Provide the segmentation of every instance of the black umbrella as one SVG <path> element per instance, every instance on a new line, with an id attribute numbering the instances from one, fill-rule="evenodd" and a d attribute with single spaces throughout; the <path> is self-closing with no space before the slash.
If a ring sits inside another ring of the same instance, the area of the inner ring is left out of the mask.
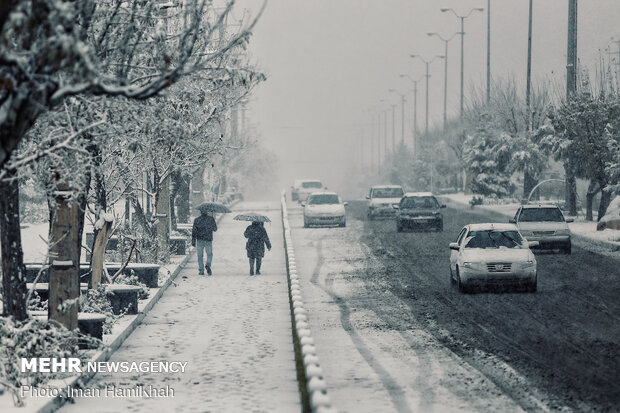
<path id="1" fill-rule="evenodd" d="M 267 217 L 263 215 L 253 212 L 247 212 L 249 213 L 239 214 L 232 219 L 236 220 L 241 221 L 264 222 L 271 222 L 271 220 Z"/>
<path id="2" fill-rule="evenodd" d="M 220 213 L 230 213 L 231 211 L 228 207 L 220 203 L 212 202 L 205 202 L 196 207 L 201 213 L 207 212 Z"/>

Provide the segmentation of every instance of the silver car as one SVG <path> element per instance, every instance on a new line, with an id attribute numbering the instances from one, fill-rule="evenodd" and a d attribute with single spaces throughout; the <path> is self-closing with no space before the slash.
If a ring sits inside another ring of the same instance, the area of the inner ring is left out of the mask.
<path id="1" fill-rule="evenodd" d="M 559 251 L 567 254 L 571 254 L 571 233 L 567 223 L 573 222 L 572 218 L 566 219 L 558 206 L 554 205 L 522 205 L 517 211 L 514 218 L 508 221 L 516 224 L 521 234 L 529 241 L 538 241 L 539 245 L 538 250 Z"/>
<path id="2" fill-rule="evenodd" d="M 515 224 L 489 223 L 471 224 L 464 227 L 458 235 L 456 242 L 450 243 L 450 278 L 452 283 L 456 283 L 461 292 L 470 292 L 476 286 L 518 286 L 523 287 L 529 292 L 537 292 L 537 264 L 536 259 L 530 248 L 537 246 L 538 242 L 529 242 L 522 237 Z"/>

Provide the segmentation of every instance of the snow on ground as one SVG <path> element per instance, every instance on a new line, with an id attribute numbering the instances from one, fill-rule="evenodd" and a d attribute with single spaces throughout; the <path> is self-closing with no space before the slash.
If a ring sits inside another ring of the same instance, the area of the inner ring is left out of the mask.
<path id="1" fill-rule="evenodd" d="M 613 242 L 620 248 L 620 230 L 608 229 L 601 231 L 596 231 L 596 222 L 586 221 L 582 217 L 578 217 L 575 222 L 569 224 L 572 233 L 585 237 L 600 241 Z M 503 214 L 510 218 L 514 217 L 517 210 L 520 205 L 519 203 L 508 203 L 510 204 L 478 205 L 474 207 L 477 209 L 485 209 Z M 476 195 L 466 195 L 462 193 L 455 194 L 446 194 L 441 196 L 452 201 L 469 206 L 469 201 Z"/>
<path id="2" fill-rule="evenodd" d="M 79 398 L 75 404 L 66 405 L 61 411 L 66 412 L 176 411 L 181 412 L 291 412 L 300 411 L 293 347 L 282 234 L 277 203 L 243 203 L 237 209 L 260 210 L 274 222 L 266 227 L 274 248 L 266 254 L 260 276 L 250 277 L 243 232 L 248 223 L 233 221 L 234 213 L 224 217 L 215 236 L 214 247 L 213 276 L 199 276 L 195 254 L 159 302 L 111 359 L 117 361 L 188 361 L 186 372 L 177 374 L 98 374 L 87 387 L 114 385 L 124 388 L 134 388 L 139 385 L 163 388 L 167 385 L 174 389 L 174 397 L 168 398 L 113 397 L 101 398 Z"/>
<path id="3" fill-rule="evenodd" d="M 301 208 L 289 203 L 289 217 L 303 297 L 311 329 L 332 403 L 339 412 L 369 412 L 418 411 L 422 412 L 503 411 L 523 411 L 496 386 L 447 349 L 432 336 L 417 326 L 405 304 L 387 290 L 379 287 L 366 289 L 370 272 L 380 272 L 385 270 L 359 238 L 364 232 L 362 221 L 349 219 L 346 228 L 303 228 Z M 405 331 L 385 322 L 385 317 L 399 317 L 398 311 L 412 323 Z"/>

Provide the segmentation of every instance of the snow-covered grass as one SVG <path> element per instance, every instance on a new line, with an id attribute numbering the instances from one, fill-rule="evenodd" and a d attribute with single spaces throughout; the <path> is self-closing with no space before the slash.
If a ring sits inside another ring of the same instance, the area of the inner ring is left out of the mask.
<path id="1" fill-rule="evenodd" d="M 601 231 L 596 231 L 596 222 L 590 221 L 586 221 L 584 216 L 577 216 L 575 222 L 568 224 L 572 233 L 583 237 L 598 241 L 610 242 L 616 244 L 620 249 L 620 230 L 608 229 Z M 483 209 L 499 213 L 504 215 L 508 218 L 513 218 L 520 204 L 516 202 L 502 204 L 498 203 L 492 204 L 486 203 L 490 201 L 485 200 L 482 205 L 475 206 L 474 208 Z M 441 196 L 452 201 L 463 205 L 469 207 L 469 203 L 475 195 L 467 195 L 460 192 L 455 194 L 446 194 Z M 495 199 L 489 202 L 497 202 Z"/>

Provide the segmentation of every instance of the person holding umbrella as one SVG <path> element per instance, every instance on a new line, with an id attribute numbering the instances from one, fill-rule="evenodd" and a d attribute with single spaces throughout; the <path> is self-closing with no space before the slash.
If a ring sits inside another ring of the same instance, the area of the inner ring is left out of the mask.
<path id="1" fill-rule="evenodd" d="M 197 207 L 201 214 L 194 220 L 192 230 L 192 240 L 191 245 L 197 248 L 198 265 L 199 269 L 199 275 L 204 275 L 204 269 L 206 269 L 208 275 L 212 275 L 211 267 L 213 256 L 213 249 L 212 245 L 213 237 L 213 232 L 217 231 L 217 225 L 213 216 L 215 212 L 231 212 L 228 208 L 223 205 L 215 203 L 203 203 Z M 203 268 L 203 257 L 205 250 L 207 257 L 206 265 Z"/>

